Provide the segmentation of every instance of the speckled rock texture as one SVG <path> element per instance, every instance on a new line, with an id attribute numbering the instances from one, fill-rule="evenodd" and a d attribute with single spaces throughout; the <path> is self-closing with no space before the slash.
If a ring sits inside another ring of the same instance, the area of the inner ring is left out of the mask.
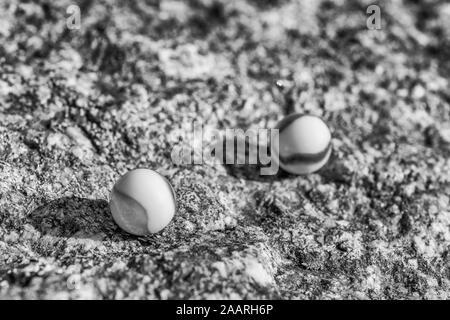
<path id="1" fill-rule="evenodd" d="M 0 298 L 26 299 L 267 299 L 450 299 L 450 4 L 444 0 L 376 2 L 381 7 L 382 30 L 368 30 L 366 9 L 372 1 L 205 1 L 12 1 L 0 1 Z M 297 177 L 286 173 L 262 177 L 254 167 L 215 164 L 175 165 L 171 158 L 171 148 L 188 144 L 194 121 L 215 129 L 271 127 L 291 112 L 307 112 L 322 117 L 332 129 L 333 157 L 319 173 Z M 154 168 L 170 180 L 178 197 L 178 211 L 171 225 L 156 235 L 137 237 L 126 234 L 115 225 L 108 208 L 109 194 L 116 180 L 127 171 L 139 167 Z M 81 7 L 81 29 L 69 30 L 66 25 L 67 7 L 75 2 Z"/>

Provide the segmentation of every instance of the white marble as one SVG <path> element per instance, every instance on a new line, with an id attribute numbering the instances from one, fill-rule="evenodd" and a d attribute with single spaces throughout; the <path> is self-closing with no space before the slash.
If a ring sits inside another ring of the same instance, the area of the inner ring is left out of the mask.
<path id="1" fill-rule="evenodd" d="M 127 173 L 119 179 L 113 188 L 111 195 L 110 207 L 113 218 L 118 225 L 125 231 L 135 235 L 143 235 L 160 231 L 170 223 L 176 211 L 176 200 L 174 192 L 168 181 L 161 175 L 153 170 L 145 169 L 137 169 Z"/>

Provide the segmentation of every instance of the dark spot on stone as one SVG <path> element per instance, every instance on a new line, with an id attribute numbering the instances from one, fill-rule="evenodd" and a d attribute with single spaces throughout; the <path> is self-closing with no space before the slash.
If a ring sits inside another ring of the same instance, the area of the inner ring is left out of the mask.
<path id="1" fill-rule="evenodd" d="M 108 202 L 104 200 L 93 200 L 84 198 L 72 197 L 66 197 L 54 200 L 36 209 L 30 213 L 28 218 L 33 226 L 44 235 L 49 234 L 61 237 L 72 237 L 79 232 L 87 237 L 101 233 L 109 235 L 117 234 L 118 228 L 113 221 L 110 211 Z"/>
<path id="2" fill-rule="evenodd" d="M 399 231 L 401 235 L 406 235 L 412 229 L 412 225 L 411 220 L 408 214 L 406 213 L 404 213 L 401 218 L 399 222 Z"/>

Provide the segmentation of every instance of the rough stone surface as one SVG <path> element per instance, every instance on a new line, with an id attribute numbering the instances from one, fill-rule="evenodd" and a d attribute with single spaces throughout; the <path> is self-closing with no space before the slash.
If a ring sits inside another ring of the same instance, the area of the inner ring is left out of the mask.
<path id="1" fill-rule="evenodd" d="M 372 1 L 94 1 L 22 1 L 0 1 L 0 298 L 104 299 L 239 298 L 332 299 L 450 299 L 450 96 L 449 92 L 450 59 L 449 4 L 442 0 L 412 1 L 381 1 L 382 30 L 366 29 L 366 8 Z M 333 153 L 330 163 L 317 174 L 299 177 L 282 173 L 272 177 L 259 177 L 252 166 L 174 165 L 169 154 L 174 146 L 190 144 L 186 137 L 194 120 L 217 129 L 270 127 L 290 112 L 309 112 L 322 117 L 333 131 Z M 178 198 L 178 212 L 172 224 L 159 234 L 137 238 L 122 232 L 112 221 L 107 202 L 112 185 L 125 171 L 144 166 L 161 172 L 172 182 Z M 66 26 L 66 7 L 77 2 L 81 9 L 81 30 L 70 30 Z"/>

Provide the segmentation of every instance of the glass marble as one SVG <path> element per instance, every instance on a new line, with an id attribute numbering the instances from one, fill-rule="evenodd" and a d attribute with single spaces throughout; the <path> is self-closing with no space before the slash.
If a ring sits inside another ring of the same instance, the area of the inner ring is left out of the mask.
<path id="1" fill-rule="evenodd" d="M 157 172 L 149 169 L 137 169 L 129 172 L 120 178 L 114 186 L 110 198 L 110 209 L 114 220 L 120 228 L 129 233 L 140 236 L 160 231 L 167 226 L 175 215 L 176 207 L 176 198 L 172 187 L 166 178 L 165 178 Z"/>
<path id="2" fill-rule="evenodd" d="M 272 159 L 278 162 L 279 166 L 284 170 L 290 173 L 299 175 L 312 173 L 320 169 L 328 162 L 332 150 L 330 130 L 323 120 L 316 116 L 296 113 L 289 115 L 280 121 L 275 128 L 279 130 L 279 139 L 271 142 Z"/>

